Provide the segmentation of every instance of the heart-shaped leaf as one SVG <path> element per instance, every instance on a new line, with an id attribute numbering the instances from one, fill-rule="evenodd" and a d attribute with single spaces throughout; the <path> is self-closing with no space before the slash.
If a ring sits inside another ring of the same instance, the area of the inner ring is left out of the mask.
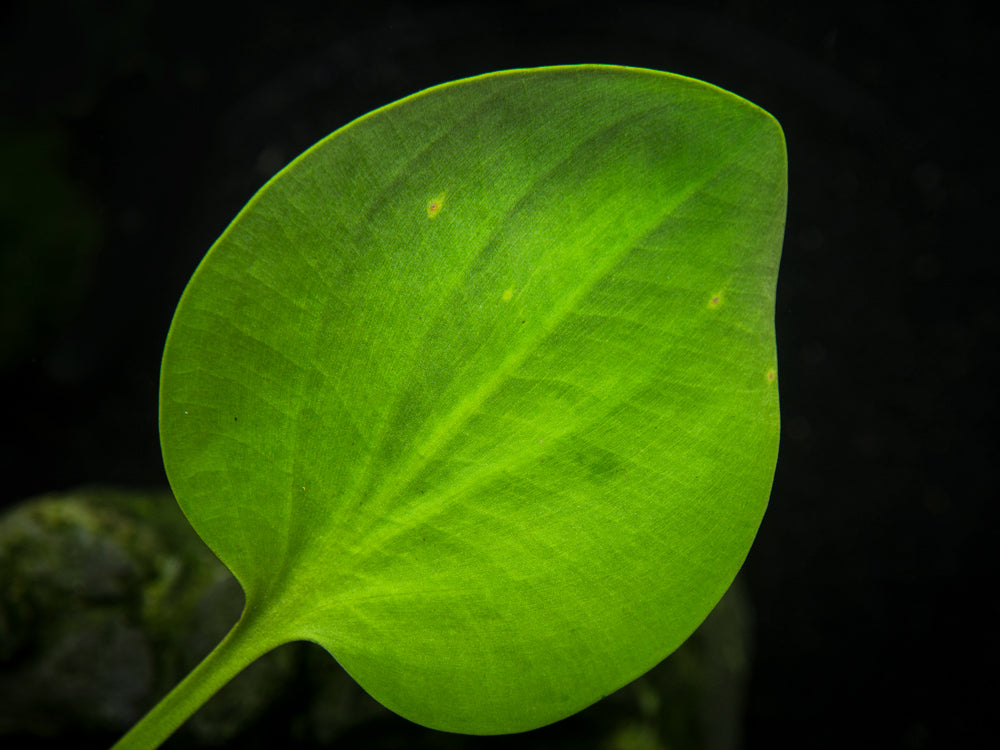
<path id="1" fill-rule="evenodd" d="M 574 66 L 498 73 L 438 86 L 364 116 L 315 145 L 268 183 L 239 214 L 199 266 L 176 312 L 163 358 L 160 424 L 164 460 L 173 490 L 188 519 L 246 589 L 246 612 L 230 637 L 230 672 L 279 642 L 306 638 L 324 646 L 378 701 L 425 726 L 469 733 L 510 733 L 553 722 L 587 706 L 660 662 L 696 628 L 727 589 L 748 552 L 766 506 L 776 461 L 779 428 L 773 305 L 785 210 L 786 170 L 783 135 L 774 118 L 752 104 L 706 83 L 659 72 L 607 66 Z"/>

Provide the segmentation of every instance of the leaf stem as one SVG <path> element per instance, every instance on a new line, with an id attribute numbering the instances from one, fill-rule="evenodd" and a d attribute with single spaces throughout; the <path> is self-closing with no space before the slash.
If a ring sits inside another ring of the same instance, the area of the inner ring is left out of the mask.
<path id="1" fill-rule="evenodd" d="M 220 643 L 174 688 L 114 745 L 112 750 L 153 750 L 161 745 L 171 734 L 234 677 L 258 658 L 281 643 L 261 635 L 260 628 L 251 627 L 253 618 L 249 618 L 246 612 Z"/>

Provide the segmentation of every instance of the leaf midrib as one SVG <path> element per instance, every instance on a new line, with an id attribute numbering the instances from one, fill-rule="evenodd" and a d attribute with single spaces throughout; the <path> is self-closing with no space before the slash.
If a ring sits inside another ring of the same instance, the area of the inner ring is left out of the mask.
<path id="1" fill-rule="evenodd" d="M 698 180 L 691 182 L 676 194 L 656 219 L 632 234 L 632 241 L 623 241 L 618 251 L 607 255 L 605 261 L 556 308 L 536 334 L 504 359 L 491 375 L 434 426 L 418 446 L 409 452 L 409 458 L 390 476 L 381 481 L 381 489 L 367 500 L 366 512 L 373 522 L 365 529 L 357 529 L 353 549 L 359 549 L 369 543 L 383 544 L 406 530 L 393 527 L 383 534 L 374 533 L 371 527 L 381 520 L 379 509 L 385 508 L 390 498 L 401 492 L 434 460 L 452 437 L 538 348 L 578 307 L 580 303 L 607 274 L 630 252 L 647 237 L 656 233 L 675 212 L 722 172 L 729 160 L 723 155 L 703 171 Z M 343 514 L 331 514 L 321 529 L 313 528 L 305 543 L 292 550 L 287 562 L 287 569 L 294 568 L 301 557 L 311 558 L 305 551 L 314 544 L 325 544 L 326 532 L 336 524 Z M 451 492 L 443 492 L 432 499 L 423 499 L 419 517 L 429 518 L 458 495 Z M 342 497 L 359 499 L 356 488 L 365 486 L 375 457 L 379 452 L 377 448 L 370 452 L 365 474 L 356 484 L 354 493 Z M 377 445 L 382 445 L 391 428 L 391 419 L 395 410 L 388 408 Z M 564 158 L 531 184 L 536 184 L 560 168 Z M 346 511 L 355 505 L 345 501 L 341 507 Z M 497 233 L 504 224 L 502 220 L 497 223 Z M 507 215 L 516 210 L 516 201 Z M 481 481 L 489 473 L 476 476 Z M 610 125 L 598 132 L 603 132 L 615 126 Z M 745 135 L 744 141 L 752 137 L 751 133 Z"/>

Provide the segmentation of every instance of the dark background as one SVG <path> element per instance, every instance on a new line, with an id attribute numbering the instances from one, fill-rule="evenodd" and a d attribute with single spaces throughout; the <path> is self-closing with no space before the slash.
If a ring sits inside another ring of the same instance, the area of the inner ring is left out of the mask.
<path id="1" fill-rule="evenodd" d="M 589 62 L 644 66 L 702 78 L 758 103 L 777 117 L 787 133 L 790 170 L 789 212 L 776 307 L 784 434 L 771 505 L 745 569 L 756 616 L 757 638 L 745 734 L 748 749 L 792 741 L 807 746 L 956 747 L 986 723 L 996 695 L 995 501 L 996 339 L 1000 327 L 990 179 L 997 167 L 989 115 L 996 95 L 996 31 L 973 2 L 930 5 L 869 2 L 531 3 L 243 3 L 225 16 L 212 3 L 146 2 L 18 2 L 0 12 L 0 275 L 0 468 L 4 506 L 39 493 L 96 483 L 142 486 L 165 484 L 156 431 L 158 362 L 173 307 L 200 257 L 258 187 L 297 153 L 358 115 L 430 85 L 498 69 Z"/>

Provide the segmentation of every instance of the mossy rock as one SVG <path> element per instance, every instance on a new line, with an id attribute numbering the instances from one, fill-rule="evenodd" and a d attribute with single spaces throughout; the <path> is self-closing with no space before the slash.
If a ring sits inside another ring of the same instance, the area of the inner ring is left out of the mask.
<path id="1" fill-rule="evenodd" d="M 0 736 L 60 737 L 123 733 L 213 647 L 240 615 L 243 594 L 234 579 L 192 531 L 169 493 L 91 488 L 63 495 L 44 496 L 19 505 L 0 520 Z M 234 735 L 281 688 L 280 682 L 291 675 L 291 660 L 286 655 L 269 659 L 239 682 L 248 694 L 235 702 L 240 707 L 219 712 L 219 704 L 208 706 L 185 730 L 195 741 L 217 741 Z"/>
<path id="2" fill-rule="evenodd" d="M 104 746 L 127 729 L 217 644 L 239 617 L 243 599 L 239 585 L 192 531 L 169 492 L 92 488 L 32 499 L 0 516 L 0 743 L 7 746 L 44 743 Z M 517 748 L 600 748 L 604 750 L 723 750 L 739 747 L 739 727 L 750 654 L 749 607 L 738 581 L 700 629 L 665 663 L 593 707 L 561 723 L 515 738 Z M 286 741 L 296 746 L 456 748 L 507 747 L 505 739 L 448 735 L 419 727 L 395 716 L 370 699 L 319 647 L 293 643 L 268 654 L 236 678 L 180 729 L 166 747 L 266 747 Z"/>

